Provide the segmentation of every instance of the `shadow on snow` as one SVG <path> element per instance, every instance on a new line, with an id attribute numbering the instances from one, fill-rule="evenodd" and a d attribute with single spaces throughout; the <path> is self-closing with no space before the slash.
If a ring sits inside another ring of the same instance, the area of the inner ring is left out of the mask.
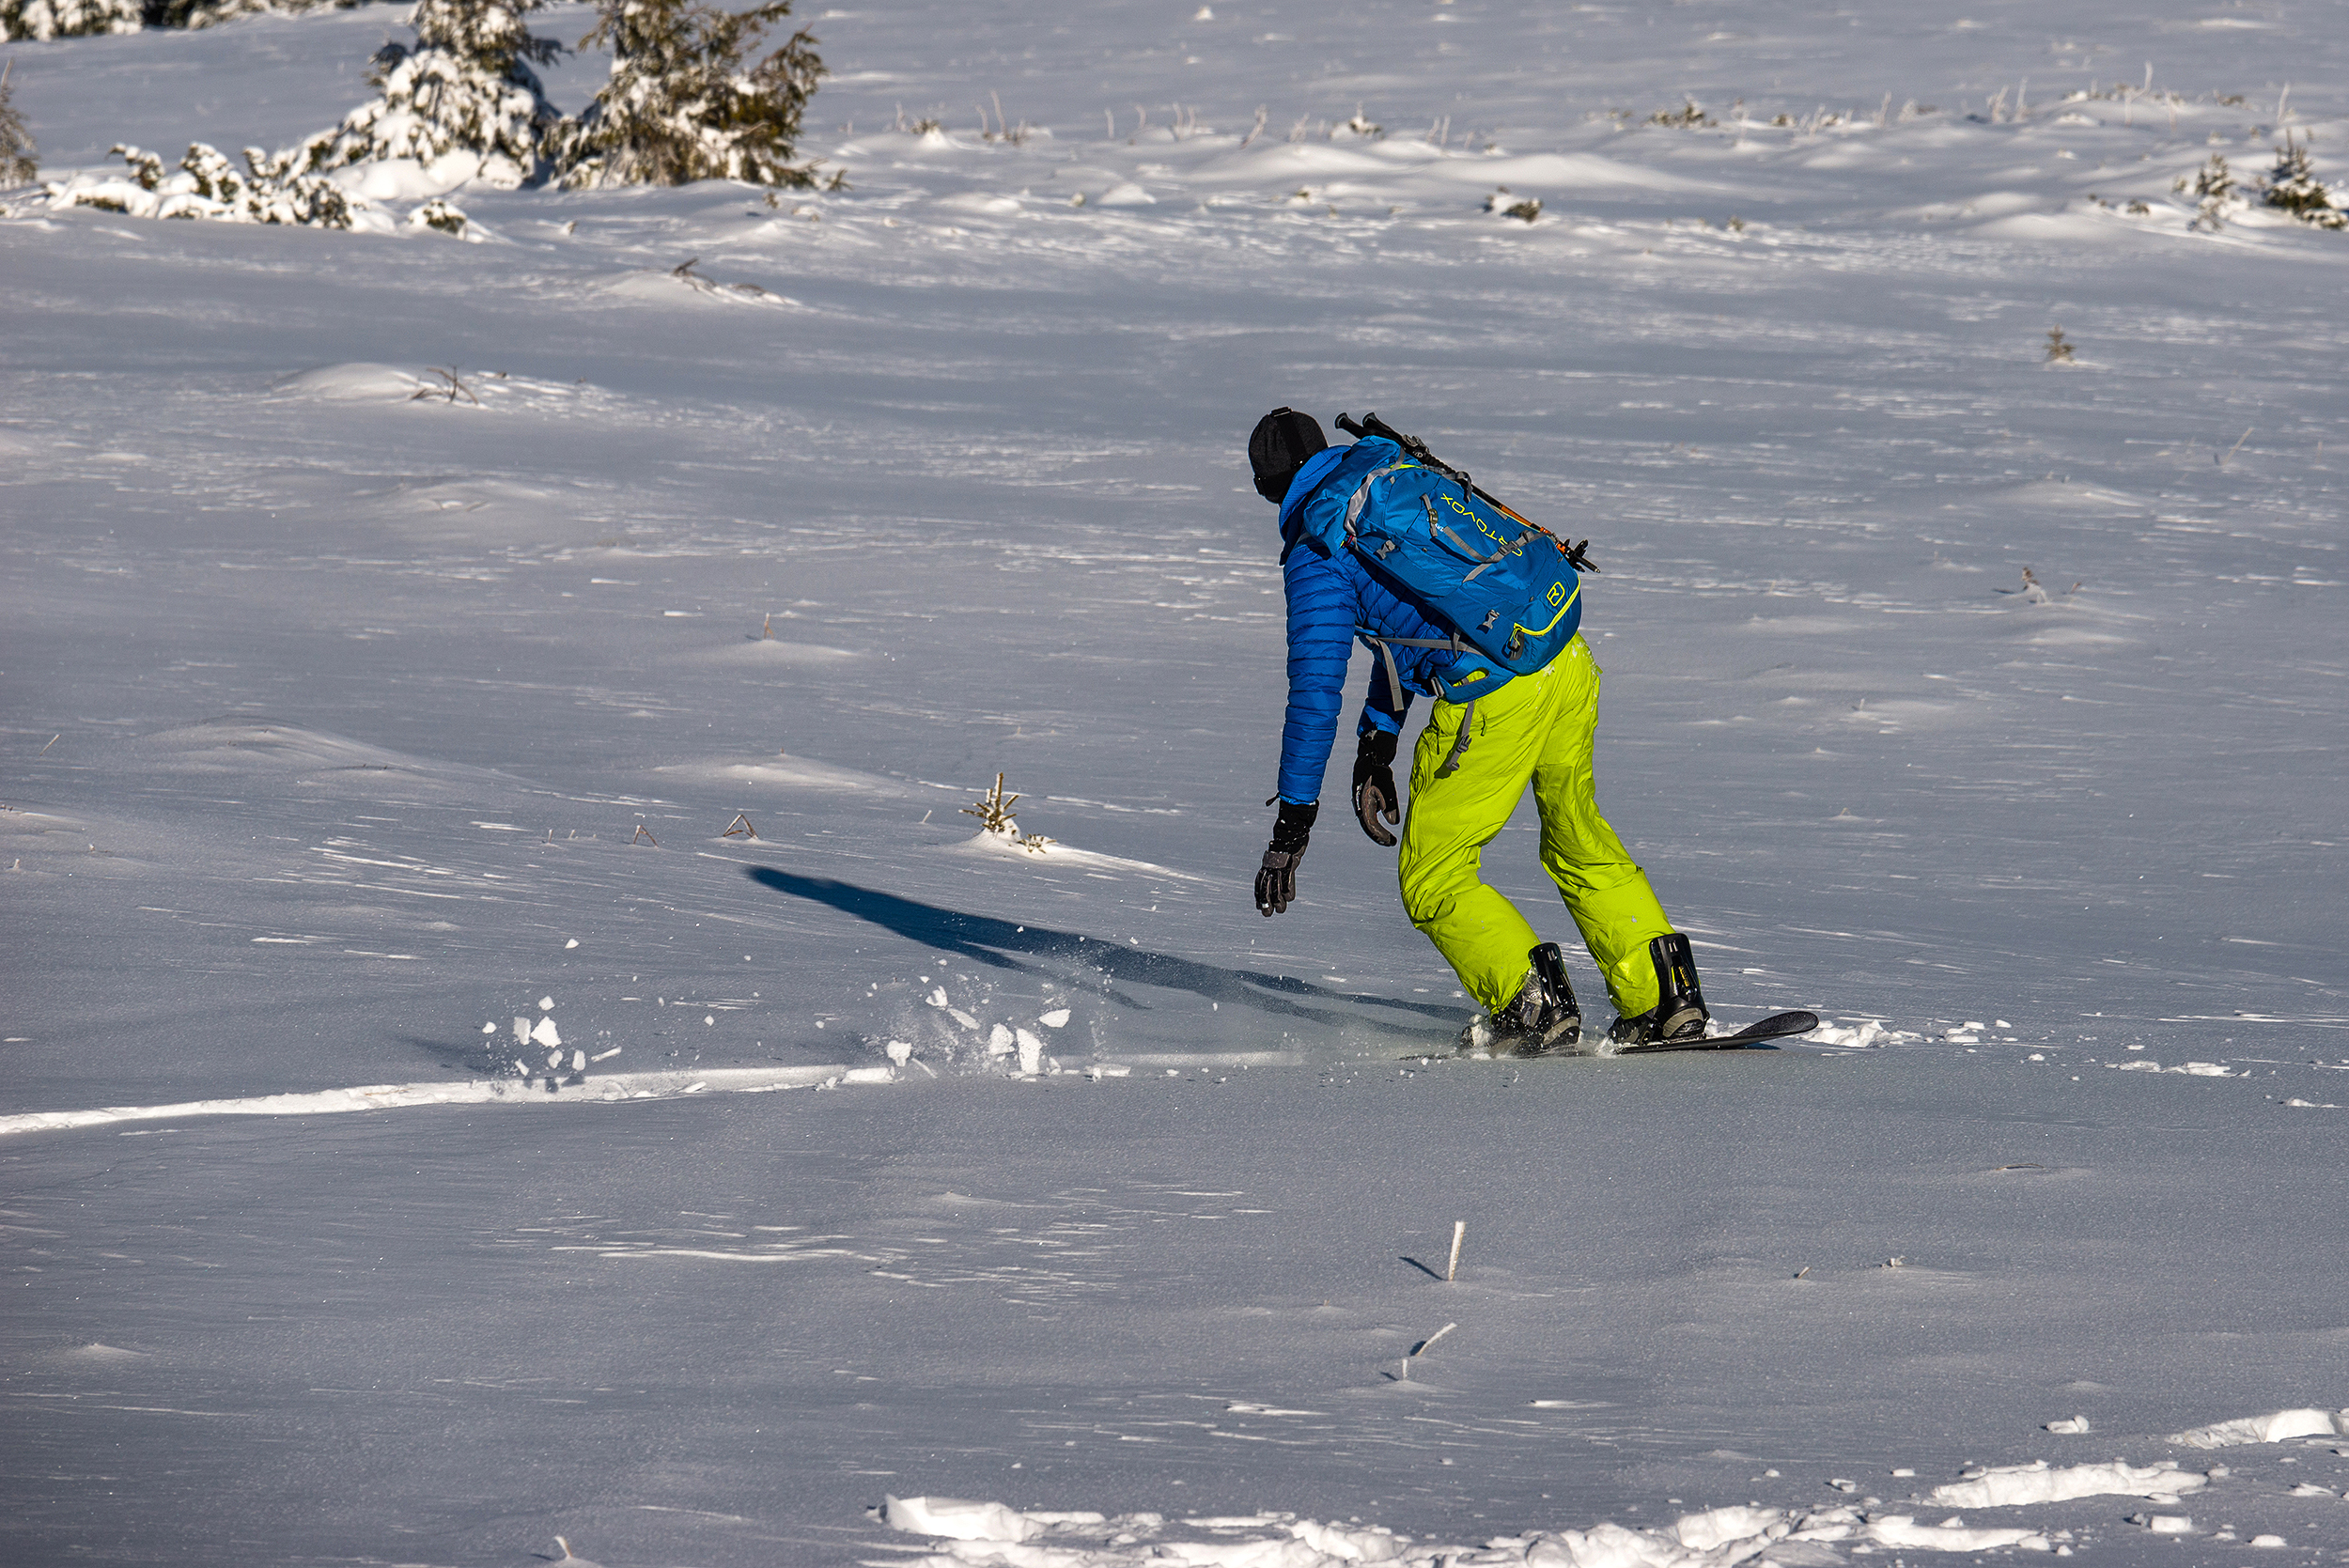
<path id="1" fill-rule="evenodd" d="M 951 909 L 827 878 L 800 876 L 768 866 L 748 869 L 750 878 L 777 893 L 821 903 L 931 948 L 999 969 L 1043 972 L 1045 967 L 1023 958 L 1059 959 L 1089 969 L 1112 986 L 1122 983 L 1189 991 L 1205 1000 L 1237 1004 L 1331 1028 L 1364 1022 L 1361 1008 L 1455 1023 L 1457 1008 L 1332 991 L 1299 979 L 1225 968 L 1049 928 Z M 1145 1011 L 1147 1004 L 1120 994 L 1119 1002 Z M 1313 1002 L 1343 1002 L 1347 1010 L 1317 1005 Z"/>

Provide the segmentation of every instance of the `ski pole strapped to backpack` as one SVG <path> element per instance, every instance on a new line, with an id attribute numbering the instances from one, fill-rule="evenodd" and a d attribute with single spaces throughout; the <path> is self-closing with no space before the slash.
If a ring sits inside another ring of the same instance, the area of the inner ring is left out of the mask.
<path id="1" fill-rule="evenodd" d="M 1447 640 L 1395 639 L 1401 646 L 1452 647 L 1462 654 L 1437 681 L 1439 696 L 1455 703 L 1471 701 L 1550 662 L 1578 631 L 1580 613 L 1579 578 L 1566 548 L 1547 532 L 1492 502 L 1462 478 L 1419 460 L 1384 436 L 1365 435 L 1292 512 L 1304 536 L 1329 555 L 1346 550 L 1378 581 L 1454 634 Z M 1387 660 L 1390 691 L 1402 696 L 1388 640 L 1365 627 L 1357 633 Z"/>

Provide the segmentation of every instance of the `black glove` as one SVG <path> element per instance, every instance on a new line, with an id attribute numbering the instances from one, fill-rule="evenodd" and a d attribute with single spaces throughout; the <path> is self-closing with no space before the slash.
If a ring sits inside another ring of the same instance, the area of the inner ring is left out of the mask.
<path id="1" fill-rule="evenodd" d="M 1273 833 L 1255 881 L 1254 894 L 1257 907 L 1265 917 L 1284 911 L 1297 897 L 1296 866 L 1304 852 L 1318 811 L 1318 803 L 1301 804 L 1282 801 Z"/>
<path id="2" fill-rule="evenodd" d="M 1392 767 L 1397 748 L 1396 735 L 1376 728 L 1361 737 L 1354 770 L 1352 800 L 1356 815 L 1367 835 L 1380 846 L 1393 846 L 1397 838 L 1378 824 L 1379 816 L 1392 825 L 1399 820 L 1399 800 Z"/>

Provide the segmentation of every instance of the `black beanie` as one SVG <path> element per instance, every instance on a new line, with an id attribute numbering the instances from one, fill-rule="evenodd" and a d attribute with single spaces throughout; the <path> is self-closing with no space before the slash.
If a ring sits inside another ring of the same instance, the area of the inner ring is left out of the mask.
<path id="1" fill-rule="evenodd" d="M 1298 472 L 1314 456 L 1330 445 L 1316 419 L 1283 406 L 1267 414 L 1255 427 L 1249 442 L 1249 456 L 1257 490 L 1269 502 L 1280 505 Z"/>

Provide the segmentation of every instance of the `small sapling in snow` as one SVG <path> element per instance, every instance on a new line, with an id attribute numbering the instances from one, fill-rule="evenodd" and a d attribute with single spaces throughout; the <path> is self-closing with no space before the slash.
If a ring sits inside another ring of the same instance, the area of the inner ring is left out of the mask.
<path id="1" fill-rule="evenodd" d="M 2050 328 L 2046 335 L 2045 359 L 2047 364 L 2075 364 L 2075 345 L 2065 337 L 2062 328 L 2059 325 Z"/>
<path id="2" fill-rule="evenodd" d="M 2276 162 L 2263 185 L 2265 206 L 2284 210 L 2302 223 L 2328 230 L 2349 229 L 2349 215 L 2335 205 L 2328 190 L 2314 178 L 2309 142 L 2298 141 L 2288 132 L 2285 145 L 2276 150 Z M 0 139 L 0 158 L 5 156 L 5 141 Z M 0 114 L 5 114 L 5 100 L 0 100 Z M 5 130 L 0 130 L 0 138 L 5 138 Z"/>
<path id="3" fill-rule="evenodd" d="M 2215 233 L 2222 228 L 2229 209 L 2241 203 L 2236 194 L 2236 182 L 2224 158 L 2214 152 L 2192 178 L 2182 177 L 2173 183 L 2173 192 L 2180 194 L 2191 194 L 2198 202 L 2197 214 L 2188 228 L 2206 228 Z"/>
<path id="4" fill-rule="evenodd" d="M 1020 798 L 1017 793 L 1006 797 L 1003 791 L 1005 774 L 999 772 L 992 788 L 971 806 L 962 809 L 962 814 L 980 817 L 985 832 L 996 834 L 1016 846 L 1040 854 L 1051 841 L 1043 835 L 1023 833 L 1018 826 L 1010 807 Z"/>

